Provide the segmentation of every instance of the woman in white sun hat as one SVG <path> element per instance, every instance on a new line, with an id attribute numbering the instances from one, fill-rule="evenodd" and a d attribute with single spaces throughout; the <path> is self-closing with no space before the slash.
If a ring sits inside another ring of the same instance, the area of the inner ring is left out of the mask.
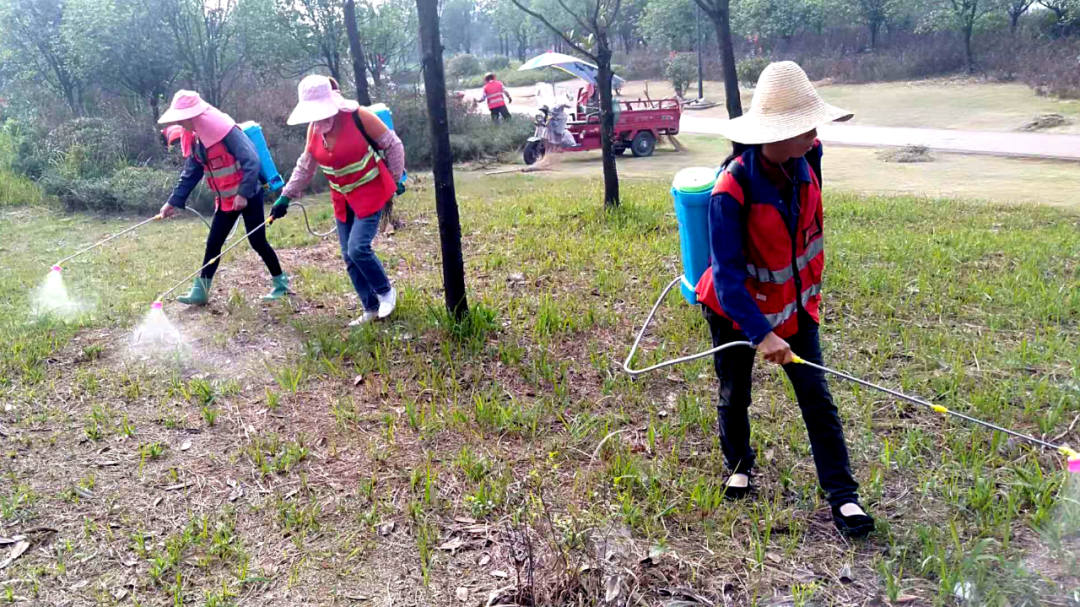
<path id="1" fill-rule="evenodd" d="M 794 355 L 822 365 L 818 328 L 824 258 L 821 189 L 821 146 L 816 129 L 826 123 L 851 119 L 851 113 L 824 103 L 799 65 L 788 61 L 769 64 L 759 78 L 749 112 L 724 124 L 723 134 L 743 148 L 727 160 L 711 197 L 709 216 L 711 265 L 697 285 L 697 294 L 710 328 L 714 345 L 750 339 L 763 359 L 781 365 L 791 382 L 809 435 L 819 483 L 828 496 L 835 526 L 843 535 L 861 537 L 873 530 L 874 522 L 859 504 L 841 423 L 822 371 L 792 362 Z M 750 444 L 749 408 L 755 351 L 743 348 L 715 353 L 714 364 L 719 383 L 718 422 L 725 462 L 731 472 L 724 494 L 731 499 L 749 495 L 755 454 Z"/>
<path id="2" fill-rule="evenodd" d="M 397 294 L 372 247 L 382 211 L 398 190 L 404 168 L 404 150 L 400 139 L 373 113 L 342 96 L 330 77 L 311 75 L 301 80 L 298 86 L 298 103 L 287 120 L 288 125 L 308 124 L 307 144 L 280 196 L 270 211 L 275 218 L 285 215 L 290 201 L 301 198 L 317 167 L 323 171 L 330 183 L 332 200 L 339 239 L 348 274 L 365 311 L 348 325 L 353 326 L 389 316 L 396 306 Z"/>

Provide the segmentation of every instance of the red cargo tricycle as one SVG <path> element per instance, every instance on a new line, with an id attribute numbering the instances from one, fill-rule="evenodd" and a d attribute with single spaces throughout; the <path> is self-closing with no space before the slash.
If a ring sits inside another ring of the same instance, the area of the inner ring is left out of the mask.
<path id="1" fill-rule="evenodd" d="M 658 138 L 663 135 L 678 135 L 682 108 L 677 98 L 657 100 L 624 100 L 616 101 L 618 108 L 615 127 L 614 153 L 621 156 L 628 148 L 635 157 L 646 157 L 652 155 Z M 523 160 L 528 165 L 535 163 L 556 147 L 562 151 L 587 151 L 601 148 L 601 128 L 598 110 L 585 105 L 563 119 L 557 106 L 553 112 L 545 106 L 540 108 L 534 120 L 535 130 L 533 136 L 528 139 L 523 151 Z"/>

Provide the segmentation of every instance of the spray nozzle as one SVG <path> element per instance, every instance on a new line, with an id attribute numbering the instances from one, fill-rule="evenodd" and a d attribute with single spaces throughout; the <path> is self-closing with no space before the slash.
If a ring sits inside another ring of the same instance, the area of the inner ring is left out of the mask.
<path id="1" fill-rule="evenodd" d="M 1059 452 L 1067 458 L 1067 468 L 1070 473 L 1080 473 L 1080 452 L 1077 452 L 1067 445 L 1063 445 L 1058 448 Z"/>
<path id="2" fill-rule="evenodd" d="M 151 306 L 151 309 L 155 310 L 159 310 L 163 308 L 163 303 L 160 301 L 154 301 Z"/>
<path id="3" fill-rule="evenodd" d="M 61 272 L 62 270 L 61 266 L 57 265 L 53 265 L 51 269 L 54 272 Z"/>

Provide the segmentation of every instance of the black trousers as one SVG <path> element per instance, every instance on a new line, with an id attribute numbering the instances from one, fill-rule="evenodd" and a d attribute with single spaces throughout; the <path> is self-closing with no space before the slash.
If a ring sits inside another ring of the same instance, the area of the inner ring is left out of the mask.
<path id="1" fill-rule="evenodd" d="M 819 482 L 831 504 L 838 505 L 857 500 L 858 485 L 852 475 L 848 453 L 838 412 L 828 388 L 824 372 L 807 366 L 792 363 L 783 367 L 793 387 L 808 433 Z M 727 467 L 734 473 L 750 474 L 755 462 L 755 453 L 750 444 L 750 428 L 748 412 L 751 401 L 751 381 L 756 352 L 749 348 L 733 348 L 714 354 L 714 368 L 719 381 L 718 421 L 721 444 Z M 786 339 L 795 354 L 808 361 L 823 364 L 817 323 L 804 312 L 800 311 L 799 332 Z M 746 335 L 735 328 L 731 321 L 702 306 L 712 337 L 713 347 L 733 341 L 746 341 Z"/>
<path id="2" fill-rule="evenodd" d="M 219 211 L 214 214 L 206 244 L 203 264 L 210 264 L 202 270 L 201 276 L 206 279 L 212 279 L 219 265 L 218 260 L 211 263 L 209 261 L 219 255 L 230 232 L 240 216 L 244 218 L 245 232 L 249 232 L 264 221 L 263 194 L 261 188 L 257 196 L 249 200 L 247 206 L 241 211 Z M 266 239 L 266 229 L 265 225 L 248 236 L 249 244 L 262 258 L 272 276 L 279 276 L 282 272 L 278 257 Z"/>
<path id="3" fill-rule="evenodd" d="M 493 122 L 508 121 L 511 119 L 511 114 L 506 106 L 504 105 L 495 108 L 491 108 L 490 112 Z"/>

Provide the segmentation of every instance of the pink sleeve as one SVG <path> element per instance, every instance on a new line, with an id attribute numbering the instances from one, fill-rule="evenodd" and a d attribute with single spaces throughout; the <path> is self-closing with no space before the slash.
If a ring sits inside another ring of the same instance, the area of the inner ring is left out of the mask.
<path id="1" fill-rule="evenodd" d="M 282 191 L 282 195 L 294 200 L 302 198 L 303 192 L 307 187 L 312 179 L 316 168 L 314 160 L 310 153 L 306 151 L 299 157 L 287 183 Z"/>
<path id="2" fill-rule="evenodd" d="M 388 130 L 375 142 L 384 153 L 387 166 L 394 178 L 395 182 L 399 182 L 404 171 L 405 167 L 405 161 L 403 144 L 394 131 Z"/>

